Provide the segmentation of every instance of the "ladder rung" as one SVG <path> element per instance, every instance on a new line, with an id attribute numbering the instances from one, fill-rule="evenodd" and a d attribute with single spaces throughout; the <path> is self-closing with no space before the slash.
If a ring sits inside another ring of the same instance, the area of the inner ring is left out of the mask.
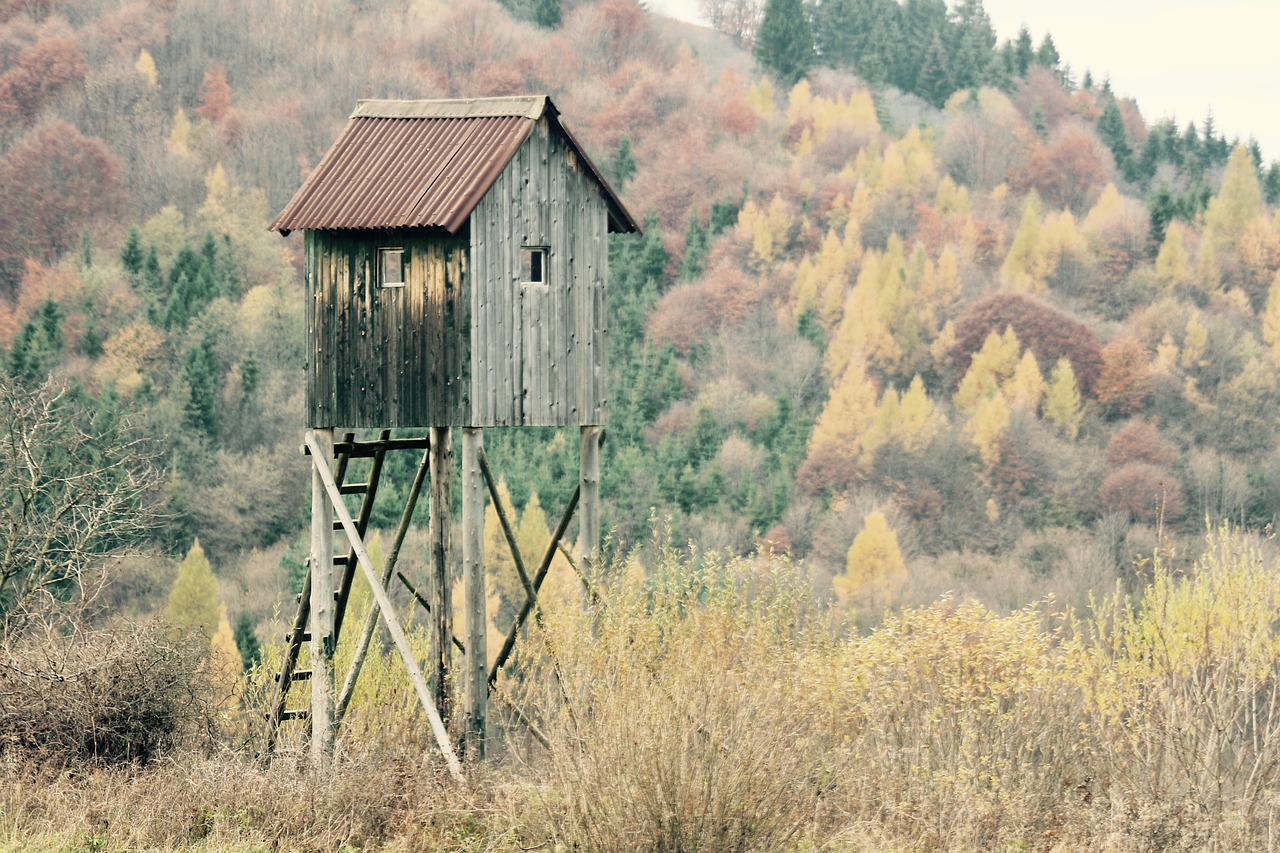
<path id="1" fill-rule="evenodd" d="M 299 681 L 310 680 L 312 676 L 312 670 L 295 670 L 291 675 L 292 681 Z"/>
<path id="2" fill-rule="evenodd" d="M 302 643 L 309 643 L 311 638 L 310 632 L 302 632 L 299 642 Z M 288 631 L 284 636 L 284 642 L 287 644 L 291 642 L 293 638 L 293 631 Z"/>
<path id="3" fill-rule="evenodd" d="M 335 566 L 346 566 L 348 562 L 349 558 L 349 554 L 344 554 L 335 556 L 333 561 Z"/>
<path id="4" fill-rule="evenodd" d="M 285 722 L 295 720 L 304 720 L 309 718 L 309 709 L 285 709 L 280 716 L 280 721 Z"/>
<path id="5" fill-rule="evenodd" d="M 333 531 L 342 531 L 344 528 L 343 524 L 340 519 L 333 522 Z"/>
<path id="6" fill-rule="evenodd" d="M 369 483 L 352 483 L 339 486 L 339 492 L 344 495 L 353 494 L 363 494 L 367 492 L 369 487 Z"/>

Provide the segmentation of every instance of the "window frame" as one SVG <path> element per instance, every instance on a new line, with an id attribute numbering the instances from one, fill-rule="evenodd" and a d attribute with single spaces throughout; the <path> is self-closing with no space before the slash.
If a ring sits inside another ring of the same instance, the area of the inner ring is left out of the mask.
<path id="1" fill-rule="evenodd" d="M 378 286 L 384 288 L 403 288 L 406 283 L 406 276 L 405 251 L 403 246 L 387 246 L 378 248 L 377 256 L 378 274 Z M 399 255 L 399 281 L 387 281 L 387 258 L 394 253 Z"/>
<path id="2" fill-rule="evenodd" d="M 521 247 L 520 270 L 520 284 L 525 285 L 549 285 L 548 267 L 550 251 L 550 247 L 543 245 L 527 245 Z M 532 278 L 534 256 L 540 258 L 538 265 L 541 278 Z M 531 274 L 526 276 L 526 271 Z"/>

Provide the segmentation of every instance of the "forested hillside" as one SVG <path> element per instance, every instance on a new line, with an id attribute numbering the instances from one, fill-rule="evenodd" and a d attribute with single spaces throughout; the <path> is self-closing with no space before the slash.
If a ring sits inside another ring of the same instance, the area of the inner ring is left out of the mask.
<path id="1" fill-rule="evenodd" d="M 1139 105 L 1026 34 L 999 46 L 979 0 L 825 0 L 819 4 L 707 5 L 723 36 L 657 19 L 632 0 L 514 2 L 197 0 L 14 0 L 0 5 L 0 341 L 4 370 L 22 385 L 68 382 L 72 401 L 109 421 L 127 417 L 153 442 L 164 471 L 158 553 L 180 558 L 197 537 L 220 575 L 232 616 L 264 628 L 277 595 L 299 579 L 308 471 L 298 451 L 303 382 L 300 236 L 283 240 L 265 226 L 316 164 L 359 97 L 454 97 L 546 92 L 645 227 L 643 236 L 613 238 L 609 300 L 610 417 L 603 466 L 605 526 L 622 552 L 648 541 L 654 524 L 705 553 L 789 552 L 862 621 L 953 589 L 1007 609 L 1052 593 L 1074 601 L 1128 573 L 1138 556 L 1202 533 L 1207 518 L 1266 528 L 1280 511 L 1280 278 L 1280 165 L 1202 123 L 1148 125 Z M 574 487 L 576 446 L 553 430 L 493 431 L 488 449 L 533 537 Z M 155 607 L 177 569 L 159 557 L 142 569 L 166 580 L 133 584 L 129 608 Z M 512 579 L 494 544 L 495 589 L 514 589 Z M 391 499 L 375 522 L 392 526 L 400 510 Z M 413 472 L 393 472 L 402 491 Z"/>

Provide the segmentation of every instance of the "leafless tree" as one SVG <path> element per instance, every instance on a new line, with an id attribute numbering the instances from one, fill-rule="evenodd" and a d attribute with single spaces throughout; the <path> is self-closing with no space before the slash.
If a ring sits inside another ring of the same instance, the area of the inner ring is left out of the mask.
<path id="1" fill-rule="evenodd" d="M 105 415 L 77 403 L 65 387 L 52 382 L 30 389 L 8 377 L 0 375 L 0 639 L 10 636 L 34 615 L 68 607 L 81 609 L 91 603 L 101 586 L 108 557 L 138 544 L 157 519 L 155 498 L 161 475 L 146 444 L 123 418 Z"/>

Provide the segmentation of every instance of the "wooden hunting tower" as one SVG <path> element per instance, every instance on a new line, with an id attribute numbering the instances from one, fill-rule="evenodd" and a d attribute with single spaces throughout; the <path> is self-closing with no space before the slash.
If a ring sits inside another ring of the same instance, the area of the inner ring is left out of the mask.
<path id="1" fill-rule="evenodd" d="M 532 96 L 465 100 L 360 101 L 342 134 L 270 227 L 283 235 L 304 230 L 307 310 L 307 449 L 313 460 L 313 527 L 310 569 L 269 723 L 268 744 L 284 719 L 310 718 L 315 759 L 322 763 L 332 748 L 335 714 L 331 661 L 356 565 L 365 570 L 391 634 L 403 636 L 384 591 L 421 484 L 430 475 L 432 571 L 426 599 L 400 576 L 431 613 L 436 637 L 433 698 L 408 648 L 396 639 L 445 756 L 457 767 L 442 718 L 448 719 L 447 676 L 453 645 L 475 651 L 466 655 L 464 738 L 483 752 L 485 698 L 513 644 L 520 620 L 487 674 L 482 548 L 485 486 L 498 502 L 483 451 L 482 429 L 503 426 L 581 427 L 581 482 L 534 578 L 527 576 L 519 553 L 513 554 L 527 592 L 526 616 L 576 505 L 580 504 L 579 561 L 590 562 L 598 540 L 598 452 L 607 406 L 605 356 L 608 233 L 637 231 L 636 223 L 567 128 L 549 97 Z M 362 543 L 384 454 L 399 447 L 427 450 L 386 567 L 373 567 Z M 463 427 L 462 559 L 466 588 L 466 644 L 453 636 L 450 613 L 452 427 Z M 304 677 L 312 681 L 311 711 L 287 711 L 283 705 L 290 683 Z M 349 458 L 373 457 L 367 483 L 343 484 Z M 381 428 L 378 440 L 334 439 L 334 428 Z M 312 669 L 305 675 L 293 668 L 310 627 Z M 345 559 L 332 554 L 332 531 L 345 529 L 350 546 Z M 341 494 L 364 495 L 358 518 L 352 518 L 341 501 Z M 391 428 L 430 428 L 422 439 L 390 438 Z M 359 667 L 357 662 L 335 707 L 339 721 Z M 366 648 L 374 617 L 370 613 L 361 645 Z M 346 567 L 340 582 L 333 577 L 333 565 Z"/>
<path id="2" fill-rule="evenodd" d="M 608 263 L 607 232 L 636 231 L 635 222 L 560 120 L 550 98 L 539 96 L 455 101 L 361 101 L 341 136 L 271 227 L 283 233 L 305 229 L 308 314 L 308 410 L 310 426 L 391 427 L 468 426 L 577 426 L 603 423 L 605 407 L 605 287 Z"/>

